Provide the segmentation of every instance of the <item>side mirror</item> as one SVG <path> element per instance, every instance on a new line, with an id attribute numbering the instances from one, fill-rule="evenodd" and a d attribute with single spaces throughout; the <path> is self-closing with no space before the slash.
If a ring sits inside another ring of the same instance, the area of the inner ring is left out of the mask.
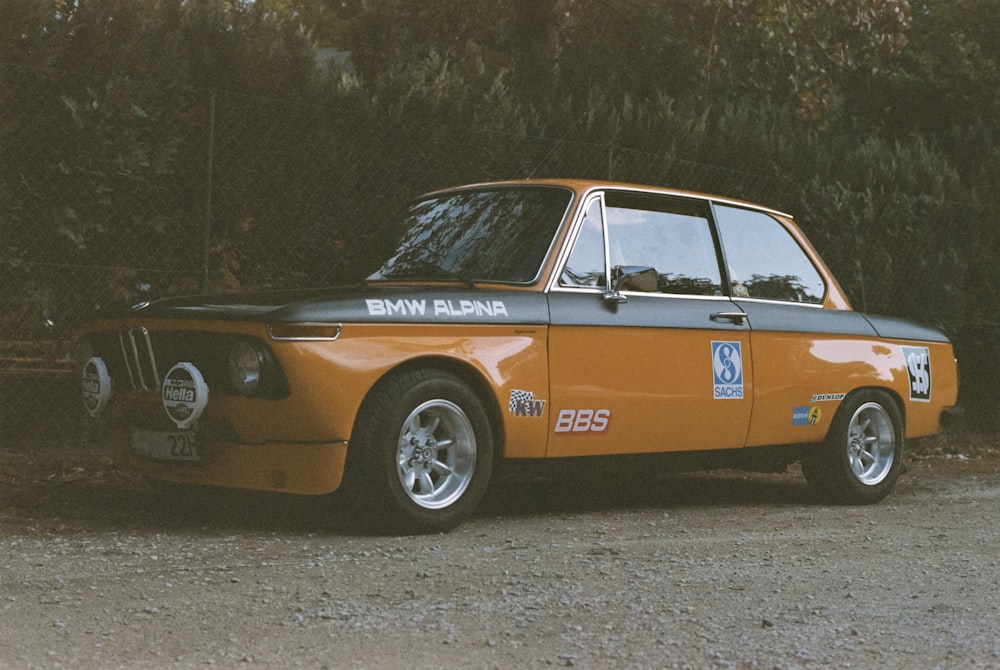
<path id="1" fill-rule="evenodd" d="M 659 276 L 655 268 L 643 266 L 616 266 L 612 271 L 612 290 L 621 291 L 658 292 Z"/>
<path id="2" fill-rule="evenodd" d="M 604 293 L 603 297 L 606 302 L 614 305 L 627 303 L 628 299 L 621 291 L 657 292 L 659 277 L 655 268 L 643 266 L 617 266 L 612 269 L 611 289 Z"/>

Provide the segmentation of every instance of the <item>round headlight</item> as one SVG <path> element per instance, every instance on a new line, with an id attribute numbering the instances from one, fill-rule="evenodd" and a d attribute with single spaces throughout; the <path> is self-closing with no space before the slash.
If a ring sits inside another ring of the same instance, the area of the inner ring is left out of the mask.
<path id="1" fill-rule="evenodd" d="M 229 352 L 229 371 L 231 383 L 237 392 L 246 396 L 251 396 L 256 393 L 260 384 L 261 374 L 264 358 L 264 354 L 259 347 L 247 341 L 241 340 L 236 343 Z"/>

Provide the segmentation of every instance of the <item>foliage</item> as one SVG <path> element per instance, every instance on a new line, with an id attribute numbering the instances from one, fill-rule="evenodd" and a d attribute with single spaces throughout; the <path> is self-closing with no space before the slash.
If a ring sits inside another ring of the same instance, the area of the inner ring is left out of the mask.
<path id="1" fill-rule="evenodd" d="M 199 91 L 221 88 L 269 95 L 300 96 L 309 82 L 313 65 L 311 45 L 290 25 L 247 11 L 235 11 L 222 1 L 192 5 L 176 0 L 133 2 L 129 0 L 57 2 L 55 12 L 43 12 L 34 0 L 16 0 L 3 6 L 6 33 L 0 47 L 1 83 L 15 94 L 0 101 L 0 142 L 7 148 L 11 178 L 4 179 L 4 197 L 17 205 L 4 209 L 3 236 L 18 255 L 34 249 L 37 261 L 114 267 L 109 295 L 97 301 L 126 299 L 130 289 L 122 284 L 138 282 L 136 268 L 162 267 L 165 258 L 187 268 L 193 259 L 191 240 L 199 238 L 204 212 L 190 194 L 203 191 L 204 153 L 194 149 L 206 134 L 207 97 Z"/>
<path id="2" fill-rule="evenodd" d="M 997 357 L 1000 249 L 994 186 L 999 165 L 1000 71 L 992 44 L 1000 23 L 991 0 L 483 0 L 471 3 L 448 0 L 4 0 L 0 10 L 0 203 L 0 288 L 0 305 L 12 330 L 61 298 L 72 320 L 96 303 L 125 302 L 142 293 L 326 283 L 364 276 L 393 241 L 392 215 L 410 195 L 456 183 L 505 177 L 585 176 L 668 184 L 753 199 L 794 212 L 859 307 L 943 324 L 955 335 L 963 358 Z M 356 74 L 320 75 L 313 60 L 315 45 L 349 48 Z M 977 365 L 965 377 L 983 417 L 996 417 L 997 393 L 989 389 L 988 365 Z M 97 273 L 66 288 L 64 274 Z M 202 248 L 207 223 L 211 244 Z"/>
<path id="3" fill-rule="evenodd" d="M 837 112 L 841 104 L 846 75 L 853 72 L 873 73 L 890 66 L 893 59 L 905 50 L 912 17 L 909 0 L 769 0 L 763 3 L 752 0 L 727 0 L 726 4 L 735 20 L 726 23 L 737 32 L 730 31 L 725 37 L 721 58 L 729 63 L 734 73 L 752 86 L 770 81 L 797 98 L 799 111 L 814 121 L 822 123 Z M 766 46 L 755 50 L 754 45 Z M 745 57 L 756 52 L 759 56 Z"/>
<path id="4" fill-rule="evenodd" d="M 481 94 L 490 88 L 495 77 L 506 72 L 517 90 L 527 96 L 541 95 L 551 81 L 557 10 L 566 0 L 479 0 L 475 2 L 456 2 L 452 0 L 426 0 L 419 2 L 404 0 L 380 0 L 375 2 L 363 2 L 354 9 L 346 43 L 360 72 L 373 84 L 407 74 L 412 66 L 427 58 L 438 58 L 462 72 L 472 95 Z"/>

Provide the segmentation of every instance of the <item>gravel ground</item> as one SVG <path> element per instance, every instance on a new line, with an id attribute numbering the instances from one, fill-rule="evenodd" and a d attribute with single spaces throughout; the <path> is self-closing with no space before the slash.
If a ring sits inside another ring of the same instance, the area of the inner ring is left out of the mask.
<path id="1" fill-rule="evenodd" d="M 862 508 L 821 506 L 811 501 L 799 474 L 755 475 L 728 472 L 688 475 L 602 470 L 561 476 L 549 469 L 508 473 L 502 496 L 487 511 L 446 535 L 391 537 L 365 535 L 333 508 L 313 500 L 243 493 L 158 492 L 120 472 L 97 450 L 42 451 L 0 449 L 0 668 L 289 667 L 322 668 L 519 668 L 523 667 L 642 668 L 1000 668 L 1000 456 L 989 450 L 972 458 L 934 452 L 917 459 L 889 500 Z"/>

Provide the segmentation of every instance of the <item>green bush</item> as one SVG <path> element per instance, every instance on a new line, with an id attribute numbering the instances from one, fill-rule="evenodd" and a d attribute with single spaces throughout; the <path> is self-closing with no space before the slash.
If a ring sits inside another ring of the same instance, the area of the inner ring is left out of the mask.
<path id="1" fill-rule="evenodd" d="M 120 304 L 149 295 L 343 282 L 367 275 L 394 237 L 393 216 L 410 197 L 431 189 L 486 179 L 556 176 L 605 178 L 677 186 L 755 200 L 793 213 L 839 278 L 856 307 L 942 325 L 955 337 L 964 371 L 964 397 L 981 423 L 996 423 L 999 393 L 988 377 L 1000 358 L 998 210 L 992 187 L 1000 162 L 997 142 L 1000 74 L 990 47 L 997 15 L 985 0 L 934 0 L 911 14 L 895 1 L 868 15 L 865 3 L 729 2 L 547 2 L 413 3 L 397 0 L 333 5 L 305 0 L 258 1 L 102 0 L 51 5 L 33 0 L 5 0 L 0 9 L 0 282 L 1 337 L 44 337 L 43 316 L 55 310 L 72 324 L 97 305 Z M 300 23 L 319 6 L 334 14 L 335 33 L 354 51 L 357 72 L 331 76 L 315 67 L 313 35 Z"/>

